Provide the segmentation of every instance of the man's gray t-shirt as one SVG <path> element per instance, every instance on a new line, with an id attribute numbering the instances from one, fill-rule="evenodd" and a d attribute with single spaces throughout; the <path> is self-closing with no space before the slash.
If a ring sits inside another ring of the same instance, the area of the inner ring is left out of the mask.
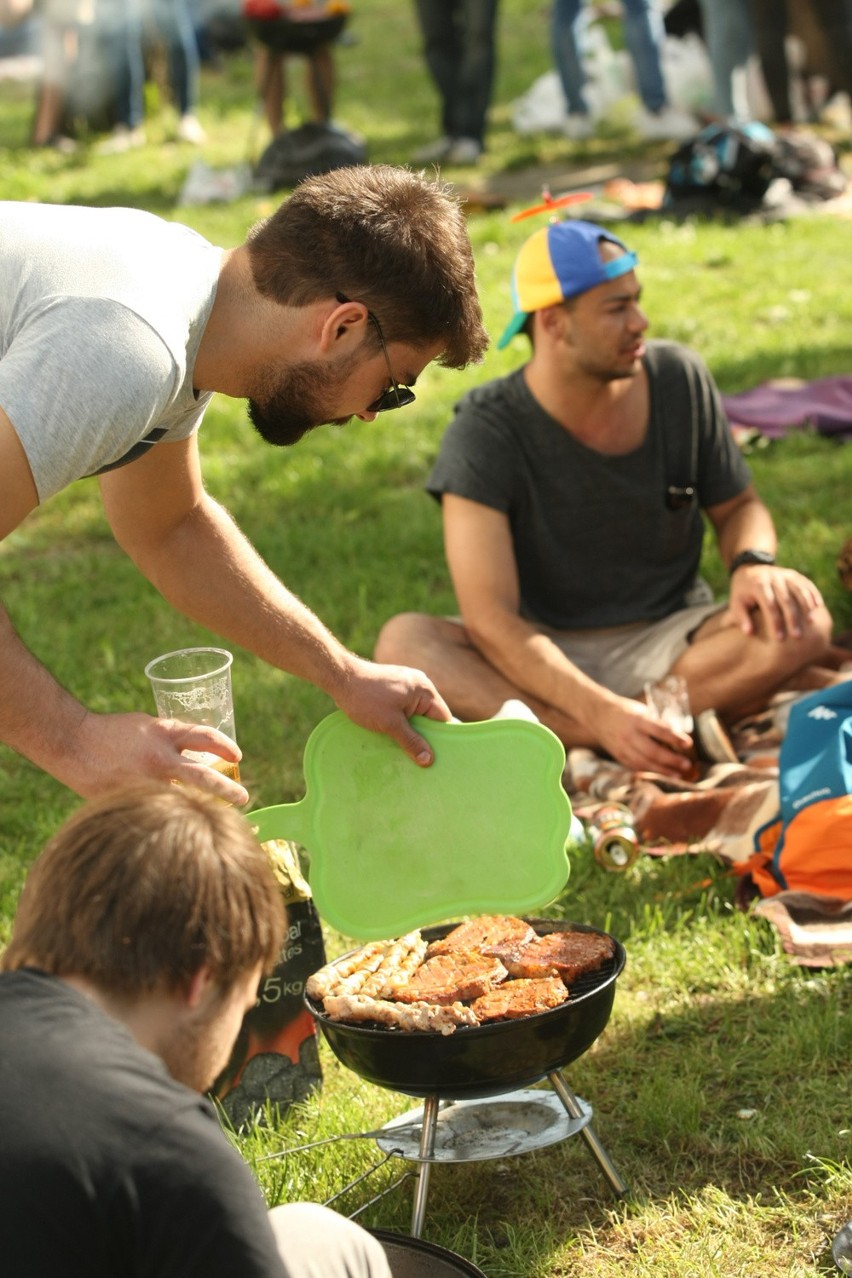
<path id="1" fill-rule="evenodd" d="M 0 401 L 24 447 L 41 502 L 76 479 L 128 462 L 158 440 L 180 440 L 195 432 L 211 395 L 193 391 L 192 378 L 198 347 L 214 301 L 222 252 L 190 229 L 138 210 L 84 208 L 0 202 Z"/>
<path id="2" fill-rule="evenodd" d="M 505 513 L 509 519 L 518 568 L 523 616 L 563 630 L 609 627 L 662 618 L 688 605 L 697 578 L 704 527 L 700 509 L 732 499 L 748 486 L 750 475 L 732 436 L 716 387 L 702 361 L 691 351 L 670 342 L 649 342 L 644 362 L 649 388 L 649 421 L 645 439 L 635 451 L 622 456 L 603 455 L 579 442 L 541 407 L 528 389 L 522 370 L 472 390 L 457 406 L 426 487 L 436 497 L 449 492 Z M 696 489 L 697 500 L 673 510 L 665 502 L 668 487 Z"/>

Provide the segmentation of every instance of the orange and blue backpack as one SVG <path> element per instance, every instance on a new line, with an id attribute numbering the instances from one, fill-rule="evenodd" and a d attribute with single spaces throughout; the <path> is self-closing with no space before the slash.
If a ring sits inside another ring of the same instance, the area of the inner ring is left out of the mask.
<path id="1" fill-rule="evenodd" d="M 780 810 L 778 816 L 755 833 L 755 852 L 743 867 L 763 897 L 789 890 L 852 901 L 852 680 L 821 690 L 793 702 L 779 759 Z"/>

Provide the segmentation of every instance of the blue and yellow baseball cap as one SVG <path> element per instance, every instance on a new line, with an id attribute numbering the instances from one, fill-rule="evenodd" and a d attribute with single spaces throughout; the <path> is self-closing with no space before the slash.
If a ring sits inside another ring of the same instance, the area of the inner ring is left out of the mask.
<path id="1" fill-rule="evenodd" d="M 579 295 L 600 284 L 618 277 L 634 269 L 638 260 L 636 254 L 628 250 L 621 240 L 597 224 L 572 219 L 552 223 L 534 233 L 522 246 L 516 259 L 512 277 L 512 296 L 516 311 L 496 346 L 502 350 L 525 324 L 530 313 L 556 304 Z M 624 255 L 606 262 L 602 261 L 598 246 L 601 239 L 624 249 Z"/>

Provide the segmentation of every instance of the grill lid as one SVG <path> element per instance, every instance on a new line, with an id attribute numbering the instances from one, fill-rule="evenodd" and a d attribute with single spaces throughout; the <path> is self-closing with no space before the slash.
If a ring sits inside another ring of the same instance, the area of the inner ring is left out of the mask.
<path id="1" fill-rule="evenodd" d="M 571 806 L 560 782 L 566 754 L 557 736 L 539 722 L 507 718 L 471 723 L 446 723 L 416 716 L 412 722 L 433 747 L 435 758 L 431 767 L 418 768 L 389 737 L 362 729 L 337 711 L 313 729 L 303 757 L 308 792 L 300 802 L 261 809 L 248 815 L 260 840 L 287 839 L 300 843 L 311 854 L 310 884 L 318 913 L 345 936 L 361 940 L 378 940 L 464 914 L 521 913 L 536 910 L 551 902 L 564 887 L 569 869 L 565 848 L 571 825 Z"/>

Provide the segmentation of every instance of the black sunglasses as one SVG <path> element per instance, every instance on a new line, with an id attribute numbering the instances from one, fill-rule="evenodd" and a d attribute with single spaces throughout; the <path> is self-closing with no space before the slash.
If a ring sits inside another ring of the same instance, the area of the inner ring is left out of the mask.
<path id="1" fill-rule="evenodd" d="M 364 411 L 377 413 L 389 411 L 409 405 L 415 401 L 416 395 L 409 387 L 397 382 L 393 375 L 385 341 L 380 323 L 376 315 L 368 310 L 368 317 L 375 327 L 377 332 L 387 367 L 390 382 L 390 386 L 368 405 Z M 352 300 L 337 292 L 336 297 L 339 302 L 344 303 Z"/>

